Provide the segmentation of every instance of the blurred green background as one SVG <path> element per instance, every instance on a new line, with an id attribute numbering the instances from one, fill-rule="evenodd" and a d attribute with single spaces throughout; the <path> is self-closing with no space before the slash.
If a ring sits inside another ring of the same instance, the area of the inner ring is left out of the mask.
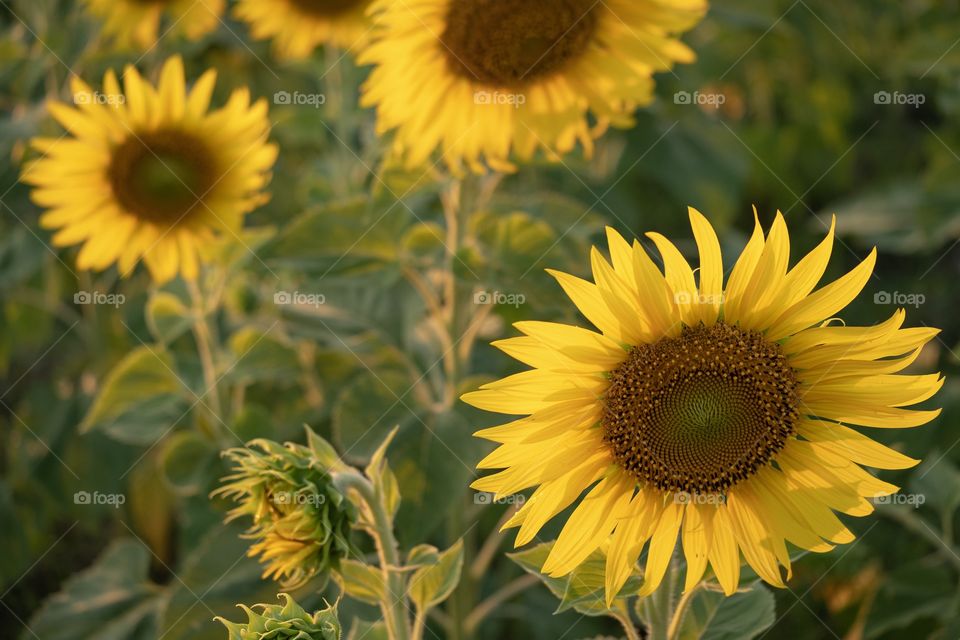
<path id="1" fill-rule="evenodd" d="M 404 547 L 425 541 L 444 547 L 465 535 L 466 576 L 444 611 L 454 630 L 433 619 L 428 637 L 570 639 L 622 633 L 607 620 L 554 612 L 558 602 L 540 585 L 522 590 L 473 629 L 463 621 L 486 596 L 524 573 L 499 550 L 485 558 L 484 545 L 507 506 L 479 504 L 467 487 L 487 446 L 470 433 L 497 420 L 454 401 L 455 393 L 518 368 L 488 345 L 521 319 L 580 321 L 544 268 L 587 274 L 589 249 L 609 223 L 630 236 L 657 229 L 693 255 L 685 207 L 695 205 L 717 226 L 729 262 L 752 228 L 751 204 L 765 223 L 784 211 L 797 256 L 821 239 L 836 212 L 840 238 L 827 276 L 842 274 L 877 244 L 880 254 L 875 277 L 843 317 L 849 323 L 873 324 L 906 303 L 909 325 L 944 329 L 915 366 L 947 374 L 940 419 L 919 429 L 869 434 L 925 461 L 916 469 L 882 474 L 925 504 L 880 507 L 874 517 L 843 519 L 859 536 L 856 543 L 798 560 L 788 590 L 775 590 L 775 611 L 765 610 L 771 638 L 960 638 L 960 552 L 954 534 L 960 497 L 957 288 L 960 230 L 960 2 L 953 0 L 846 2 L 726 0 L 714 4 L 704 22 L 684 38 L 698 54 L 697 62 L 658 76 L 657 101 L 638 115 L 635 129 L 608 133 L 590 160 L 575 156 L 525 167 L 513 176 L 465 180 L 457 261 L 444 256 L 442 198 L 451 183 L 440 167 L 407 173 L 383 164 L 384 144 L 373 133 L 373 114 L 355 106 L 365 70 L 334 51 L 300 63 L 281 63 L 232 20 L 197 44 L 163 40 L 145 56 L 111 50 L 75 1 L 0 0 L 0 450 L 0 636 L 13 638 L 222 639 L 214 614 L 237 618 L 235 603 L 272 602 L 278 586 L 262 581 L 237 527 L 220 524 L 227 506 L 206 496 L 226 469 L 217 452 L 252 437 L 299 439 L 305 422 L 332 440 L 349 461 L 362 463 L 395 423 L 402 428 L 389 456 L 404 495 L 397 529 Z M 270 101 L 278 91 L 324 94 L 322 107 L 271 104 L 272 137 L 281 149 L 268 204 L 249 216 L 244 244 L 221 248 L 229 271 L 202 284 L 210 303 L 224 412 L 213 425 L 190 328 L 190 301 L 181 282 L 155 290 L 143 269 L 124 281 L 115 272 L 74 274 L 74 250 L 53 250 L 18 175 L 32 135 L 60 135 L 43 108 L 47 98 L 66 99 L 70 71 L 98 87 L 104 71 L 132 62 L 150 76 L 171 53 L 183 54 L 190 78 L 213 66 L 220 72 L 214 103 L 242 84 Z M 450 368 L 413 282 L 430 288 L 445 267 L 457 275 L 454 333 L 476 343 Z M 322 294 L 324 305 L 293 307 L 273 303 L 278 291 Z M 121 506 L 76 504 L 75 493 L 123 494 Z M 77 304 L 80 291 L 123 295 L 118 306 Z M 481 292 L 512 294 L 520 304 L 485 305 Z M 343 602 L 343 624 L 376 611 Z M 303 604 L 319 604 L 316 583 L 295 594 Z M 118 362 L 138 375 L 119 375 Z"/>

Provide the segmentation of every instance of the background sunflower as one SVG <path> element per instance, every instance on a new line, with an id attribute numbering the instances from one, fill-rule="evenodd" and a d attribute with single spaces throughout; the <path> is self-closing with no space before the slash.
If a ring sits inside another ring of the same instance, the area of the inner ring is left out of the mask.
<path id="1" fill-rule="evenodd" d="M 347 51 L 356 50 L 368 40 L 372 25 L 366 13 L 371 0 L 238 0 L 234 12 L 236 17 L 248 24 L 253 39 L 271 39 L 277 57 L 289 59 L 306 59 L 318 45 L 329 45 Z"/>
<path id="2" fill-rule="evenodd" d="M 208 110 L 216 75 L 211 69 L 187 92 L 182 59 L 178 55 L 165 62 L 156 88 L 144 81 L 132 65 L 124 70 L 124 90 L 112 70 L 105 76 L 102 91 L 93 89 L 76 76 L 71 79 L 75 108 L 53 101 L 49 110 L 73 137 L 35 138 L 30 142 L 42 157 L 26 165 L 22 181 L 35 186 L 32 201 L 48 209 L 39 224 L 58 231 L 51 240 L 57 246 L 83 245 L 77 257 L 77 268 L 101 270 L 116 263 L 122 276 L 128 276 L 137 262 L 144 259 L 154 279 L 162 283 L 180 274 L 191 280 L 198 278 L 199 248 L 215 239 L 215 232 L 236 235 L 242 224 L 243 215 L 265 201 L 264 192 L 278 148 L 268 143 L 267 105 L 263 99 L 252 105 L 247 89 L 236 90 L 223 108 Z"/>
<path id="3" fill-rule="evenodd" d="M 874 500 L 871 517 L 835 516 L 856 538 L 826 553 L 792 554 L 789 589 L 765 588 L 747 564 L 740 570 L 741 593 L 725 599 L 718 581 L 696 591 L 677 633 L 693 638 L 711 623 L 737 637 L 898 639 L 958 637 L 960 448 L 955 288 L 958 272 L 960 109 L 956 88 L 960 59 L 953 4 L 940 2 L 823 3 L 733 0 L 718 5 L 680 38 L 697 58 L 656 74 L 652 103 L 634 113 L 631 129 L 607 128 L 588 159 L 576 148 L 554 163 L 538 153 L 513 174 L 452 179 L 438 151 L 425 166 L 405 171 L 392 157 L 392 139 L 377 137 L 376 111 L 356 106 L 370 69 L 322 46 L 297 63 L 277 63 L 268 40 L 254 39 L 246 23 L 229 19 L 200 41 L 158 33 L 156 48 L 122 52 L 97 37 L 102 25 L 74 0 L 5 0 L 0 7 L 0 275 L 0 637 L 76 640 L 109 635 L 125 640 L 224 640 L 226 629 L 212 618 L 243 621 L 236 603 L 282 603 L 241 535 L 249 523 L 222 524 L 230 503 L 207 498 L 231 466 L 218 453 L 256 437 L 304 443 L 304 422 L 329 439 L 349 464 L 363 466 L 395 424 L 401 426 L 387 454 L 402 496 L 395 523 L 402 548 L 448 549 L 462 537 L 463 567 L 458 586 L 427 620 L 426 638 L 568 640 L 625 635 L 620 623 L 594 614 L 604 603 L 605 548 L 567 577 L 543 576 L 539 571 L 574 508 L 556 515 L 525 548 L 512 550 L 513 535 L 495 533 L 529 493 L 502 498 L 469 489 L 477 463 L 495 449 L 471 433 L 502 422 L 457 400 L 469 390 L 525 369 L 488 344 L 515 335 L 512 323 L 544 319 L 588 327 L 545 267 L 590 278 L 590 246 L 605 247 L 607 225 L 655 250 L 648 229 L 669 237 L 692 267 L 700 257 L 684 204 L 708 213 L 726 260 L 741 254 L 754 231 L 751 203 L 768 231 L 779 206 L 789 227 L 792 262 L 818 248 L 837 213 L 833 252 L 822 282 L 836 281 L 878 246 L 874 273 L 842 316 L 849 326 L 871 326 L 905 308 L 905 327 L 943 329 L 917 356 L 908 373 L 944 372 L 945 386 L 923 410 L 943 407 L 942 415 L 919 429 L 869 429 L 869 437 L 922 463 L 876 473 L 903 498 Z M 72 139 L 48 112 L 49 101 L 71 102 L 74 74 L 104 96 L 103 75 L 132 66 L 154 87 L 168 58 L 180 54 L 191 89 L 209 68 L 218 72 L 209 104 L 219 108 L 240 88 L 269 105 L 270 142 L 280 146 L 266 203 L 246 215 L 243 229 L 202 246 L 207 263 L 194 291 L 181 276 L 158 286 L 144 267 L 121 279 L 117 269 L 78 270 L 77 247 L 56 247 L 22 176 L 35 137 Z M 376 638 L 377 608 L 349 595 L 337 605 L 344 636 Z M 290 596 L 312 614 L 337 600 L 338 587 L 317 579 Z M 681 603 L 684 574 L 681 531 L 674 593 L 661 588 L 647 602 Z M 650 612 L 622 599 L 633 619 Z M 640 590 L 643 578 L 631 575 L 626 588 Z M 361 535 L 362 557 L 375 551 Z"/>
<path id="4" fill-rule="evenodd" d="M 529 161 L 536 151 L 563 156 L 580 144 L 589 155 L 595 140 L 608 126 L 631 126 L 634 109 L 653 100 L 653 73 L 670 70 L 675 63 L 693 61 L 694 53 L 673 36 L 693 26 L 707 9 L 703 0 L 614 0 L 610 2 L 579 0 L 513 2 L 509 0 L 437 0 L 409 3 L 384 0 L 371 7 L 376 24 L 373 43 L 365 50 L 360 60 L 375 66 L 364 88 L 363 105 L 377 108 L 379 132 L 395 131 L 395 151 L 411 168 L 427 163 L 436 149 L 451 168 L 465 165 L 480 172 L 484 164 L 509 171 L 513 157 Z"/>
<path id="5" fill-rule="evenodd" d="M 90 13 L 101 21 L 103 34 L 119 46 L 125 48 L 136 48 L 144 51 L 153 48 L 160 37 L 181 36 L 191 40 L 197 40 L 218 27 L 226 4 L 226 0 L 84 0 Z"/>

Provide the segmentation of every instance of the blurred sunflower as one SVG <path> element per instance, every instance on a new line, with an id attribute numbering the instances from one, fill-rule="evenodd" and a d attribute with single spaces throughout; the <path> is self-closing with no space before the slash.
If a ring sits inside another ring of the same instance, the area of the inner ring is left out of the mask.
<path id="1" fill-rule="evenodd" d="M 362 63 L 376 65 L 364 87 L 363 105 L 377 107 L 379 132 L 395 131 L 395 151 L 410 167 L 424 163 L 438 146 L 454 171 L 464 163 L 477 172 L 485 164 L 498 170 L 512 170 L 511 156 L 527 161 L 541 148 L 553 157 L 568 153 L 579 143 L 589 155 L 594 141 L 610 125 L 631 127 L 633 110 L 652 101 L 654 84 L 651 74 L 694 59 L 693 52 L 673 36 L 696 24 L 706 10 L 706 0 L 524 0 L 419 0 L 415 2 L 376 1 L 371 8 L 375 24 L 373 43 L 359 56 Z"/>
<path id="2" fill-rule="evenodd" d="M 275 52 L 278 57 L 290 59 L 303 59 L 308 57 L 319 44 L 327 44 L 347 50 L 362 46 L 367 40 L 371 30 L 371 22 L 366 12 L 371 0 L 239 0 L 234 10 L 236 17 L 248 24 L 254 39 L 272 39 Z"/>
<path id="3" fill-rule="evenodd" d="M 157 89 L 144 80 L 132 66 L 125 69 L 123 93 L 113 71 L 106 74 L 102 93 L 93 91 L 79 79 L 72 80 L 75 107 L 55 102 L 48 105 L 52 114 L 73 136 L 32 139 L 32 146 L 45 156 L 26 166 L 21 180 L 35 186 L 31 199 L 48 210 L 39 219 L 43 227 L 58 230 L 52 238 L 55 246 L 83 245 L 77 259 L 78 268 L 101 270 L 115 263 L 126 277 L 141 258 L 158 284 L 181 274 L 192 280 L 198 273 L 198 250 L 218 232 L 240 229 L 244 214 L 267 200 L 262 190 L 270 180 L 270 170 L 277 156 L 277 147 L 267 141 L 269 130 L 266 101 L 261 100 L 251 105 L 247 88 L 235 90 L 223 108 L 208 110 L 217 73 L 207 70 L 187 93 L 181 57 L 173 57 L 164 64 Z"/>
<path id="4" fill-rule="evenodd" d="M 699 280 L 673 243 L 657 233 L 648 234 L 666 266 L 663 274 L 638 241 L 632 245 L 608 228 L 612 265 L 595 248 L 591 254 L 594 282 L 551 271 L 576 306 L 601 332 L 546 322 L 520 322 L 516 327 L 526 335 L 494 344 L 533 369 L 486 385 L 463 400 L 481 409 L 527 417 L 476 433 L 501 445 L 477 467 L 506 469 L 475 481 L 474 488 L 503 496 L 534 486 L 537 490 L 506 526 L 520 527 L 516 545 L 528 543 L 547 521 L 588 491 L 565 524 L 542 570 L 551 576 L 567 575 L 602 544 L 607 550 L 606 594 L 612 600 L 630 575 L 644 545 L 648 550 L 641 595 L 650 594 L 661 582 L 679 537 L 687 562 L 686 590 L 697 584 L 709 563 L 727 595 L 738 589 L 741 557 L 768 583 L 783 587 L 780 564 L 790 577 L 790 558 L 784 541 L 821 553 L 855 538 L 833 512 L 863 517 L 874 510 L 866 498 L 888 495 L 898 488 L 874 477 L 859 465 L 890 469 L 909 468 L 918 462 L 870 439 L 848 425 L 887 428 L 915 427 L 934 419 L 940 411 L 904 408 L 932 397 L 943 386 L 941 375 L 893 375 L 913 362 L 937 329 L 903 327 L 904 311 L 872 327 L 834 326 L 831 319 L 857 296 L 872 274 L 876 250 L 845 276 L 814 291 L 831 255 L 834 231 L 790 270 L 787 225 L 779 212 L 766 239 L 759 223 L 725 284 L 718 236 L 704 217 L 691 208 L 690 217 L 700 255 Z"/>
<path id="5" fill-rule="evenodd" d="M 191 40 L 197 40 L 217 27 L 226 4 L 226 0 L 84 0 L 90 12 L 103 21 L 103 32 L 121 47 L 151 48 L 157 42 L 163 17 L 169 22 L 161 36 L 183 36 Z"/>

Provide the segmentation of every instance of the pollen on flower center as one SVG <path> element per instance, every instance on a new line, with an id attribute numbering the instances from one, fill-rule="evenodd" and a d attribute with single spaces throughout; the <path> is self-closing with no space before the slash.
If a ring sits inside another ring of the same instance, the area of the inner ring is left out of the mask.
<path id="1" fill-rule="evenodd" d="M 517 87 L 550 74 L 584 52 L 595 34 L 597 23 L 596 0 L 451 0 L 445 28 L 441 38 L 450 68 L 454 73 L 473 81 L 494 86 Z"/>
<path id="2" fill-rule="evenodd" d="M 768 341 L 759 333 L 720 323 L 710 327 L 683 328 L 681 336 L 634 348 L 623 363 L 612 372 L 601 422 L 605 441 L 610 446 L 615 460 L 641 482 L 648 482 L 662 490 L 704 494 L 719 493 L 749 477 L 774 457 L 794 433 L 799 412 L 798 381 L 779 345 Z"/>
<path id="3" fill-rule="evenodd" d="M 346 12 L 361 4 L 363 0 L 289 0 L 293 6 L 308 14 L 320 17 L 329 17 L 338 15 Z"/>
<path id="4" fill-rule="evenodd" d="M 199 139 L 187 133 L 171 129 L 132 135 L 113 151 L 108 171 L 108 180 L 119 203 L 129 212 L 146 221 L 164 224 L 175 224 L 202 204 L 203 198 L 217 182 L 216 162 L 210 149 Z"/>

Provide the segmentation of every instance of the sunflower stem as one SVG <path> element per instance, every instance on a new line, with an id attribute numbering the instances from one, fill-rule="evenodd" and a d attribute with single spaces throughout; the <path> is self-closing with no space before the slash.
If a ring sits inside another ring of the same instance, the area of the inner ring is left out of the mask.
<path id="1" fill-rule="evenodd" d="M 613 613 L 613 617 L 620 622 L 625 631 L 627 640 L 643 640 L 636 624 L 627 610 L 622 610 L 617 612 Z"/>
<path id="2" fill-rule="evenodd" d="M 210 396 L 209 402 L 201 402 L 210 415 L 209 434 L 215 438 L 221 422 L 222 408 L 218 387 L 216 368 L 212 347 L 212 332 L 208 322 L 206 308 L 203 294 L 195 281 L 187 278 L 186 283 L 192 301 L 193 321 L 192 329 L 201 363 L 205 388 L 201 400 L 206 394 Z"/>
<path id="3" fill-rule="evenodd" d="M 642 607 L 642 616 L 647 623 L 649 630 L 649 640 L 668 640 L 672 616 L 673 602 L 672 602 L 675 583 L 675 563 L 672 558 L 660 585 L 652 594 L 638 602 L 638 608 Z"/>
<path id="4" fill-rule="evenodd" d="M 405 578 L 398 570 L 401 564 L 398 543 L 394 535 L 392 521 L 384 496 L 380 494 L 369 480 L 353 469 L 339 474 L 338 484 L 345 489 L 353 488 L 367 506 L 370 517 L 368 532 L 373 539 L 376 547 L 385 588 L 380 606 L 390 640 L 410 640 L 420 637 L 412 634 L 406 612 L 410 608 L 407 598 Z"/>

